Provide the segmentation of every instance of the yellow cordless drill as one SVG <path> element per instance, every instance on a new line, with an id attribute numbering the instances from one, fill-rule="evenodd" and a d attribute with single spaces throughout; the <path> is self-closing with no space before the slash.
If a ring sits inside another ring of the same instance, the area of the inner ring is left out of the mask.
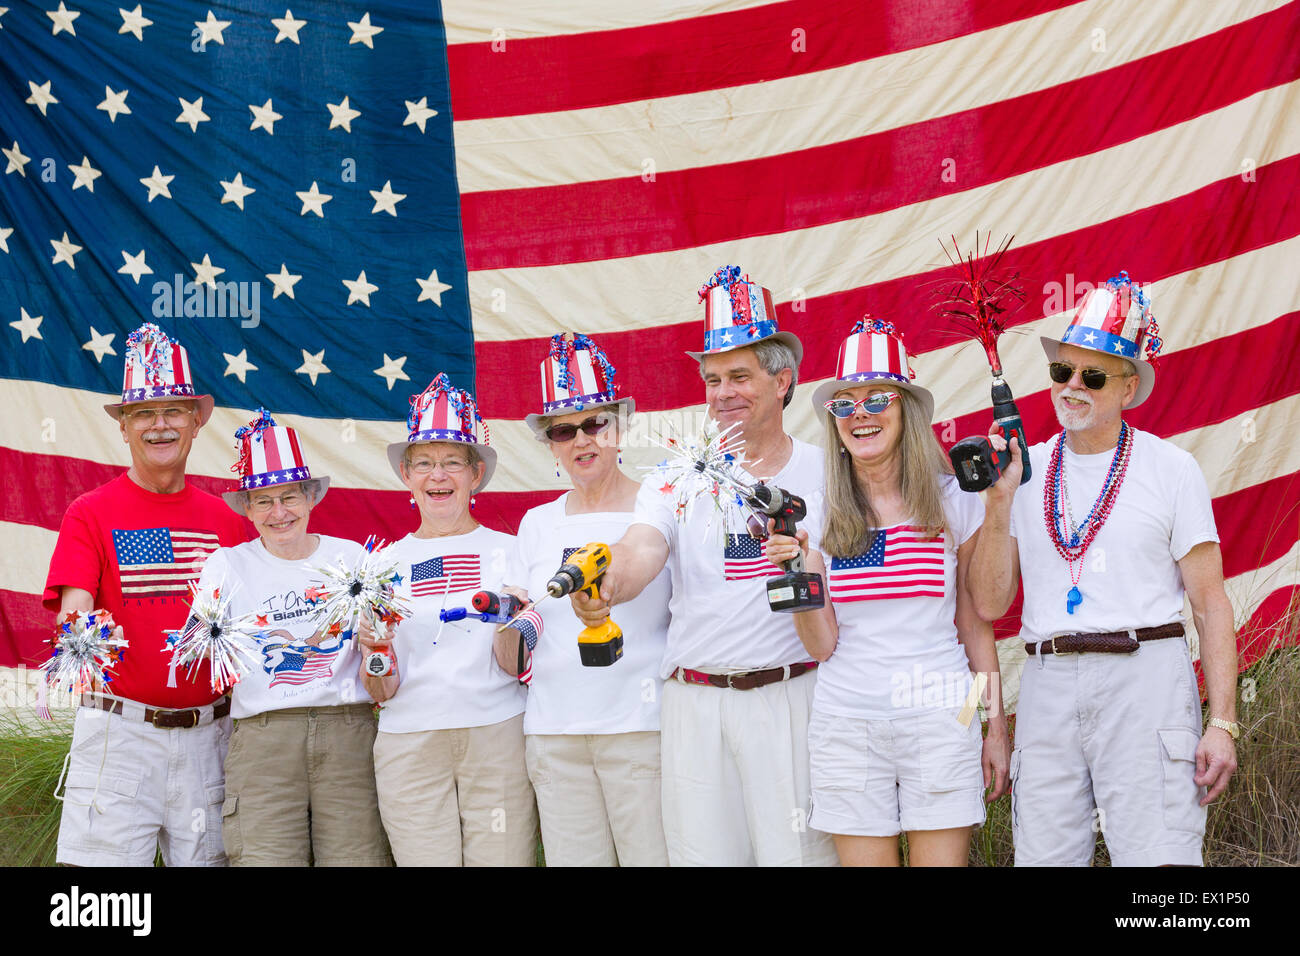
<path id="1" fill-rule="evenodd" d="M 598 582 L 608 569 L 612 556 L 609 547 L 602 543 L 589 543 L 571 554 L 546 585 L 549 596 L 558 598 L 581 590 L 594 599 L 599 600 Z M 623 635 L 621 629 L 609 618 L 604 623 L 596 628 L 588 627 L 583 629 L 578 638 L 581 662 L 586 666 L 610 666 L 623 655 Z"/>

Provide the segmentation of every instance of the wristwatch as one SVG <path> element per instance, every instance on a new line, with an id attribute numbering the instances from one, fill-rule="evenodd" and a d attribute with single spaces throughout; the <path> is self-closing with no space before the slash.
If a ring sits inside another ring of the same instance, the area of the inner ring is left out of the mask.
<path id="1" fill-rule="evenodd" d="M 1210 717 L 1208 721 L 1208 726 L 1217 728 L 1223 730 L 1229 734 L 1234 741 L 1240 739 L 1241 731 L 1240 723 L 1235 721 L 1230 722 L 1221 718 L 1214 717 Z"/>

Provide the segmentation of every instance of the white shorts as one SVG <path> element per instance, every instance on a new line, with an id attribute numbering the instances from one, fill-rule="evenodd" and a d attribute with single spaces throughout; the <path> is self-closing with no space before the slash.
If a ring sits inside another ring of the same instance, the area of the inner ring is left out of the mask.
<path id="1" fill-rule="evenodd" d="M 1201 735 L 1201 710 L 1197 684 L 1184 639 L 1145 641 L 1134 654 L 1072 654 L 1027 658 L 1022 677 L 1010 774 L 1013 786 L 1013 823 L 1016 865 L 1088 866 L 1093 858 L 1097 831 L 1103 832 L 1113 866 L 1200 865 L 1207 809 L 1198 804 L 1205 791 L 1194 783 L 1195 754 Z"/>
<path id="2" fill-rule="evenodd" d="M 837 856 L 830 837 L 807 826 L 809 790 L 807 724 L 817 676 L 814 672 L 747 691 L 690 684 L 674 679 L 664 683 L 661 718 L 664 832 L 671 866 L 836 866 Z"/>
<path id="3" fill-rule="evenodd" d="M 62 796 L 63 807 L 58 840 L 57 863 L 81 866 L 153 866 L 158 849 L 166 866 L 224 866 L 227 862 L 223 847 L 221 809 L 224 798 L 224 765 L 232 724 L 229 716 L 213 721 L 211 706 L 203 708 L 200 726 L 184 729 L 159 729 L 143 721 L 143 705 L 125 700 L 123 716 L 84 706 L 77 709 Z"/>
<path id="4" fill-rule="evenodd" d="M 976 718 L 966 727 L 957 721 L 958 707 L 891 719 L 867 720 L 814 713 L 809 730 L 812 794 L 811 826 L 825 832 L 844 835 L 888 837 L 907 831 L 951 829 L 984 823 L 981 724 Z"/>

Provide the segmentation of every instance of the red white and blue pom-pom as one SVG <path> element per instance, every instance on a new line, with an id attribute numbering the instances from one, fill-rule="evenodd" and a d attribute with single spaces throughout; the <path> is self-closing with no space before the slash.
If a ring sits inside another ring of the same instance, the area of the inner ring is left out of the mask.
<path id="1" fill-rule="evenodd" d="M 350 566 L 341 556 L 334 564 L 313 568 L 318 576 L 316 583 L 307 589 L 306 597 L 312 608 L 312 623 L 331 637 L 344 632 L 354 635 L 363 614 L 374 630 L 382 623 L 399 623 L 410 611 L 405 599 L 395 591 L 401 579 L 397 572 L 397 560 L 387 553 L 384 542 L 371 535 Z"/>
<path id="2" fill-rule="evenodd" d="M 210 662 L 210 686 L 215 693 L 222 693 L 240 681 L 245 674 L 259 666 L 258 638 L 262 630 L 253 614 L 234 615 L 230 608 L 233 591 L 227 589 L 223 581 L 209 593 L 201 593 L 195 583 L 191 582 L 192 599 L 190 612 L 182 628 L 168 632 L 163 652 L 172 654 L 172 677 L 168 684 L 173 687 L 176 669 L 185 668 L 185 677 L 191 681 L 202 660 Z"/>
<path id="3" fill-rule="evenodd" d="M 873 318 L 868 315 L 858 320 L 849 334 L 868 333 L 885 334 L 902 341 L 902 335 L 897 330 L 893 323 L 879 318 Z"/>
<path id="4" fill-rule="evenodd" d="M 245 426 L 236 429 L 235 436 L 239 453 L 239 458 L 231 467 L 231 471 L 241 475 L 245 473 L 245 466 L 249 465 L 250 452 L 249 447 L 244 443 L 243 439 L 251 435 L 257 440 L 261 441 L 261 433 L 267 429 L 277 426 L 269 411 L 263 407 L 258 407 L 258 417 Z"/>
<path id="5" fill-rule="evenodd" d="M 40 667 L 45 673 L 46 684 L 52 688 L 76 694 L 90 691 L 96 681 L 111 682 L 113 668 L 123 657 L 129 641 L 113 636 L 116 626 L 110 614 L 102 609 L 89 612 L 68 611 L 49 643 L 53 645 L 52 656 Z"/>
<path id="6" fill-rule="evenodd" d="M 744 439 L 740 437 L 739 422 L 722 429 L 715 419 L 706 416 L 699 433 L 681 433 L 670 423 L 666 436 L 651 439 L 668 452 L 668 457 L 658 465 L 649 466 L 661 493 L 672 498 L 676 520 L 685 522 L 690 505 L 698 499 L 707 499 L 723 519 L 724 528 L 730 532 L 735 517 L 747 522 L 746 506 L 737 489 L 753 483 L 741 472 L 741 468 L 753 469 L 760 461 L 747 462 L 744 456 Z"/>
<path id="7" fill-rule="evenodd" d="M 172 361 L 172 348 L 176 343 L 154 323 L 146 323 L 127 336 L 126 343 L 128 353 L 134 350 L 145 372 L 147 383 L 156 384 L 161 380 L 161 373 L 164 368 L 170 368 Z"/>
<path id="8" fill-rule="evenodd" d="M 711 288 L 721 287 L 731 292 L 735 284 L 742 280 L 742 272 L 740 267 L 736 265 L 726 265 L 716 270 L 699 290 L 698 294 L 700 301 L 706 299 Z"/>

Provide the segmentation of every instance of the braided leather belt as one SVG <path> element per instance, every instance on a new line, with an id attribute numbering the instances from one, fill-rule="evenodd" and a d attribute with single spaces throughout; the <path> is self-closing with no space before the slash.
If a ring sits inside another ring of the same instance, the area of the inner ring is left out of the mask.
<path id="1" fill-rule="evenodd" d="M 1115 632 L 1082 633 L 1058 635 L 1047 641 L 1025 644 L 1027 654 L 1104 653 L 1129 653 L 1138 650 L 1140 642 L 1178 637 L 1182 637 L 1185 633 L 1183 623 L 1176 622 L 1160 626 Z"/>
<path id="2" fill-rule="evenodd" d="M 144 707 L 143 720 L 160 729 L 188 729 L 198 726 L 206 708 L 173 709 L 156 709 Z M 87 695 L 83 695 L 80 705 L 102 710 L 109 713 L 121 716 L 124 710 L 123 700 Z M 231 710 L 231 698 L 225 697 L 212 705 L 212 717 L 214 721 L 227 716 Z"/>
<path id="3" fill-rule="evenodd" d="M 682 668 L 676 669 L 669 679 L 679 679 L 686 683 L 742 690 L 753 689 L 799 676 L 815 668 L 818 662 L 814 661 L 807 661 L 770 669 L 725 675 L 721 674 L 714 674 Z"/>

